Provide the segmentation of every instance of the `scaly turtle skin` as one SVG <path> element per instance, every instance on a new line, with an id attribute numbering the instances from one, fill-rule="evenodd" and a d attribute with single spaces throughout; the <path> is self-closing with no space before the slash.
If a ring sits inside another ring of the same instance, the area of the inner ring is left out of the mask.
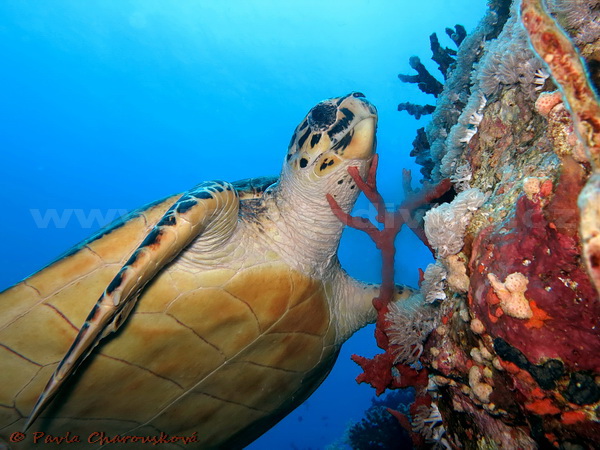
<path id="1" fill-rule="evenodd" d="M 359 92 L 318 103 L 294 131 L 280 179 L 261 178 L 231 183 L 218 181 L 202 183 L 186 193 L 164 199 L 132 213 L 88 239 L 49 266 L 0 294 L 0 437 L 7 441 L 12 433 L 29 426 L 28 437 L 14 448 L 34 447 L 32 433 L 41 430 L 54 436 L 77 435 L 85 448 L 91 433 L 102 432 L 106 435 L 157 436 L 163 433 L 194 438 L 196 445 L 163 444 L 159 447 L 238 448 L 254 440 L 308 397 L 329 373 L 343 341 L 376 316 L 370 302 L 379 288 L 353 280 L 340 267 L 336 254 L 343 226 L 332 213 L 325 197 L 329 192 L 348 213 L 359 194 L 346 168 L 356 165 L 363 175 L 369 168 L 373 153 L 377 117 L 375 109 Z M 98 434 L 91 434 L 91 441 L 100 443 Z M 399 290 L 399 299 L 409 295 Z"/>

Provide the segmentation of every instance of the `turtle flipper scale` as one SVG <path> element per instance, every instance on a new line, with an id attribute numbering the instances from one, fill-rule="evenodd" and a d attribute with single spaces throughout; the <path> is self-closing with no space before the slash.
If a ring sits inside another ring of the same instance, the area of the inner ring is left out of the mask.
<path id="1" fill-rule="evenodd" d="M 63 385 L 104 337 L 119 329 L 133 309 L 142 289 L 167 264 L 172 260 L 196 238 L 208 229 L 229 223 L 232 230 L 237 220 L 239 205 L 239 196 L 236 190 L 230 183 L 219 181 L 203 182 L 182 195 L 161 218 L 123 266 L 105 290 L 91 311 L 71 346 L 57 367 L 37 401 L 24 428 L 26 431 L 45 408 L 58 393 Z"/>

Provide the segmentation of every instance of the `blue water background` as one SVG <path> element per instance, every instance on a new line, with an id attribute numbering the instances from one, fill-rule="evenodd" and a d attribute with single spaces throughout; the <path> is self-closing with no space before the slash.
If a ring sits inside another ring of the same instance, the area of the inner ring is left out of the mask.
<path id="1" fill-rule="evenodd" d="M 425 1 L 359 0 L 319 1 L 245 0 L 71 0 L 34 1 L 2 0 L 0 4 L 0 256 L 0 290 L 8 287 L 56 258 L 59 254 L 123 212 L 209 179 L 235 179 L 279 173 L 292 131 L 318 100 L 361 90 L 379 108 L 380 189 L 392 208 L 402 200 L 401 169 L 410 168 L 418 181 L 418 168 L 408 155 L 416 129 L 427 123 L 396 111 L 398 102 L 433 103 L 434 99 L 419 92 L 416 86 L 400 83 L 397 73 L 413 73 L 408 64 L 409 56 L 418 54 L 433 74 L 442 79 L 430 58 L 429 34 L 436 31 L 443 45 L 455 48 L 443 30 L 460 22 L 471 31 L 485 10 L 484 0 Z M 249 448 L 255 449 L 320 448 L 340 441 L 347 424 L 360 419 L 375 393 L 369 386 L 354 383 L 360 369 L 348 359 L 353 352 L 369 357 L 377 352 L 370 326 L 355 335 L 344 347 L 335 369 L 319 390 L 306 402 Z M 341 262 L 351 274 L 363 280 L 378 282 L 380 266 L 375 247 L 363 234 L 345 231 L 340 251 Z M 397 283 L 417 284 L 417 267 L 424 268 L 432 258 L 407 229 L 398 240 Z M 355 211 L 374 216 L 367 202 L 361 198 Z"/>

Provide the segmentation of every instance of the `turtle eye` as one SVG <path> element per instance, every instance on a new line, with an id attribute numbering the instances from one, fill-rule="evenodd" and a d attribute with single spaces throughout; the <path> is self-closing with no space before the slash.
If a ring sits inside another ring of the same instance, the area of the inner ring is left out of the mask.
<path id="1" fill-rule="evenodd" d="M 312 130 L 317 131 L 315 130 L 321 131 L 325 130 L 331 126 L 336 120 L 337 109 L 336 105 L 330 102 L 324 102 L 315 106 L 310 112 L 308 116 L 308 121 Z"/>

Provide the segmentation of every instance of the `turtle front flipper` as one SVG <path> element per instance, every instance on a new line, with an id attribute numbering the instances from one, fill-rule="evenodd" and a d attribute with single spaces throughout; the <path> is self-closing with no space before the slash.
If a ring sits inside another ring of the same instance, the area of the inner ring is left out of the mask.
<path id="1" fill-rule="evenodd" d="M 229 183 L 218 181 L 201 183 L 180 197 L 153 228 L 110 283 L 92 309 L 71 346 L 57 367 L 37 401 L 25 426 L 25 430 L 33 423 L 42 411 L 57 394 L 66 381 L 89 355 L 104 337 L 115 331 L 123 324 L 134 307 L 141 291 L 149 281 L 195 239 L 211 229 L 218 229 L 219 235 L 225 237 L 236 227 L 239 208 L 239 197 L 235 188 Z"/>

